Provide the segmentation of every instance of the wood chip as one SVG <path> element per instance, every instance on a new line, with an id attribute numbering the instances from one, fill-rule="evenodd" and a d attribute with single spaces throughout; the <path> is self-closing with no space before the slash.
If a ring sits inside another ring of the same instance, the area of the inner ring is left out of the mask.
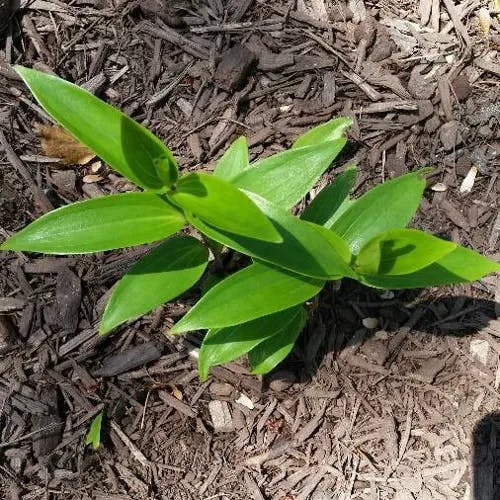
<path id="1" fill-rule="evenodd" d="M 421 25 L 424 26 L 429 22 L 431 13 L 432 5 L 432 0 L 420 0 L 419 4 L 420 22 Z"/>
<path id="2" fill-rule="evenodd" d="M 231 432 L 234 428 L 233 422 L 231 414 L 228 403 L 224 401 L 213 400 L 209 402 L 208 407 L 212 422 L 213 427 L 215 432 Z"/>
<path id="3" fill-rule="evenodd" d="M 44 388 L 40 396 L 40 401 L 49 409 L 47 414 L 37 414 L 33 416 L 33 427 L 35 431 L 42 430 L 50 426 L 50 431 L 40 432 L 33 441 L 33 449 L 35 457 L 40 458 L 45 456 L 54 450 L 60 442 L 62 438 L 62 424 L 61 417 L 59 413 L 58 396 L 57 389 L 54 385 Z M 52 427 L 54 424 L 59 425 Z"/>
<path id="4" fill-rule="evenodd" d="M 472 339 L 470 343 L 470 353 L 473 357 L 475 359 L 482 364 L 487 365 L 488 360 L 489 348 L 489 344 L 486 340 L 480 339 Z"/>
<path id="5" fill-rule="evenodd" d="M 111 427 L 116 433 L 120 439 L 125 445 L 129 450 L 134 459 L 138 461 L 142 465 L 147 468 L 149 467 L 149 462 L 145 456 L 135 445 L 127 435 L 122 430 L 115 421 L 111 420 L 110 425 Z"/>
<path id="6" fill-rule="evenodd" d="M 15 334 L 14 327 L 9 317 L 5 316 L 0 316 L 0 354 L 6 351 L 10 348 L 15 337 L 14 336 Z"/>
<path id="7" fill-rule="evenodd" d="M 58 273 L 57 277 L 56 292 L 56 302 L 61 329 L 69 333 L 75 333 L 77 328 L 79 319 L 79 311 L 82 293 L 81 283 L 79 278 L 70 270 L 64 266 Z"/>
<path id="8" fill-rule="evenodd" d="M 265 500 L 265 499 L 256 482 L 253 478 L 249 473 L 245 472 L 244 476 L 247 489 L 248 492 L 250 496 L 253 500 Z"/>
<path id="9" fill-rule="evenodd" d="M 353 14 L 353 22 L 356 24 L 361 22 L 365 20 L 367 16 L 367 9 L 365 5 L 364 0 L 348 0 L 348 7 Z"/>
<path id="10" fill-rule="evenodd" d="M 336 99 L 336 81 L 334 72 L 328 71 L 324 73 L 323 78 L 322 103 L 326 106 L 330 106 L 335 103 Z"/>
<path id="11" fill-rule="evenodd" d="M 0 313 L 6 313 L 13 312 L 17 310 L 22 309 L 26 304 L 26 300 L 20 298 L 8 297 L 0 297 Z"/>
<path id="12" fill-rule="evenodd" d="M 447 151 L 451 151 L 455 149 L 455 148 L 464 141 L 460 132 L 460 124 L 457 120 L 452 120 L 442 125 L 439 132 L 439 136 L 444 149 Z"/>
<path id="13" fill-rule="evenodd" d="M 427 383 L 432 383 L 437 375 L 445 368 L 446 364 L 446 360 L 442 358 L 430 358 L 423 361 L 420 366 L 418 370 L 412 374 L 412 377 L 420 381 Z"/>
<path id="14" fill-rule="evenodd" d="M 112 377 L 126 372 L 145 364 L 155 361 L 161 357 L 164 346 L 157 342 L 147 342 L 128 349 L 115 355 L 106 357 L 103 361 L 103 365 L 101 369 L 96 370 L 92 375 L 103 377 Z"/>
<path id="15" fill-rule="evenodd" d="M 444 211 L 446 215 L 452 222 L 466 231 L 470 231 L 470 224 L 461 212 L 448 200 L 445 199 L 440 202 L 440 208 Z"/>
<path id="16" fill-rule="evenodd" d="M 168 404 L 170 406 L 174 408 L 188 417 L 193 418 L 197 417 L 197 413 L 188 405 L 171 394 L 165 391 L 159 391 L 158 394 L 161 400 Z"/>
<path id="17" fill-rule="evenodd" d="M 484 57 L 481 57 L 474 59 L 474 64 L 480 68 L 486 71 L 494 74 L 498 76 L 500 76 L 500 63 L 496 62 L 492 59 Z"/>
<path id="18" fill-rule="evenodd" d="M 235 402 L 251 410 L 252 410 L 256 407 L 255 406 L 252 400 L 247 396 L 243 393 L 240 393 L 239 397 L 235 400 Z"/>
<path id="19" fill-rule="evenodd" d="M 214 81 L 222 88 L 227 91 L 231 92 L 242 87 L 246 81 L 250 71 L 256 60 L 256 55 L 243 45 L 238 44 L 222 54 L 221 60 L 217 67 L 214 77 Z"/>

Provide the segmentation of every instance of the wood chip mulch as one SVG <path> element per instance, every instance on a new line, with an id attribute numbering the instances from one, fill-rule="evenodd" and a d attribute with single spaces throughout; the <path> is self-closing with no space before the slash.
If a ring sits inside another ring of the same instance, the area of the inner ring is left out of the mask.
<path id="1" fill-rule="evenodd" d="M 500 330 L 500 276 L 491 276 L 471 285 L 397 293 L 368 290 L 348 281 L 325 290 L 312 313 L 310 322 L 289 359 L 264 380 L 249 376 L 244 361 L 216 368 L 207 383 L 198 382 L 195 357 L 200 336 L 172 337 L 168 329 L 196 300 L 196 291 L 124 327 L 107 339 L 96 336 L 98 321 L 112 286 L 146 248 L 92 255 L 59 257 L 19 253 L 0 253 L 0 496 L 7 499 L 248 499 L 259 500 L 392 499 L 407 500 L 494 499 L 500 496 Z M 69 166 L 42 151 L 36 124 L 51 124 L 12 70 L 13 63 L 51 71 L 88 89 L 150 128 L 170 146 L 184 170 L 212 170 L 215 160 L 238 135 L 247 135 L 252 159 L 280 151 L 305 129 L 340 115 L 354 118 L 349 144 L 315 191 L 350 163 L 359 165 L 357 194 L 382 181 L 426 165 L 435 167 L 414 225 L 500 259 L 499 76 L 500 21 L 496 12 L 484 12 L 489 3 L 470 0 L 371 1 L 155 0 L 23 0 L 19 2 L 0 0 L 0 230 L 1 240 L 41 214 L 69 202 L 135 189 L 96 158 L 82 166 Z M 96 451 L 83 444 L 90 422 L 104 409 L 102 447 Z"/>

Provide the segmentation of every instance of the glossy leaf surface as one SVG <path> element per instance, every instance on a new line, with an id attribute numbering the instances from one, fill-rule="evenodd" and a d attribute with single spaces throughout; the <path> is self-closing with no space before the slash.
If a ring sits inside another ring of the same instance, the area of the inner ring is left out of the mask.
<path id="1" fill-rule="evenodd" d="M 180 230 L 185 225 L 185 220 L 181 212 L 158 195 L 142 192 L 144 193 L 127 193 L 100 197 L 71 204 L 47 213 L 10 238 L 1 245 L 0 249 L 42 252 L 50 254 L 64 254 L 87 253 L 128 247 L 160 240 Z"/>
<path id="2" fill-rule="evenodd" d="M 228 277 L 209 290 L 198 302 L 172 329 L 171 333 L 180 333 L 194 330 L 205 329 L 222 328 L 239 324 L 292 307 L 305 301 L 317 294 L 323 287 L 324 281 L 301 276 L 260 263 L 255 263 Z"/>
<path id="3" fill-rule="evenodd" d="M 107 104 L 90 93 L 75 85 L 52 75 L 22 67 L 16 65 L 16 69 L 37 100 L 48 113 L 80 142 L 88 147 L 113 168 L 139 186 L 151 190 L 162 191 L 176 181 L 178 175 L 176 162 L 170 150 L 155 136 L 145 128 L 112 106 Z"/>
<path id="4" fill-rule="evenodd" d="M 396 276 L 376 276 L 360 275 L 359 278 L 362 283 L 378 288 L 393 289 L 407 289 L 463 283 L 477 280 L 493 272 L 500 272 L 500 263 L 494 262 L 471 250 L 463 247 L 459 247 L 429 266 L 414 273 Z"/>
<path id="5" fill-rule="evenodd" d="M 114 289 L 103 314 L 99 330 L 102 335 L 127 320 L 136 318 L 150 311 L 156 307 L 175 298 L 195 284 L 201 277 L 208 263 L 208 250 L 195 238 L 188 236 L 175 236 L 155 248 L 143 257 L 123 276 Z"/>
<path id="6" fill-rule="evenodd" d="M 297 138 L 292 147 L 292 149 L 302 147 L 319 145 L 324 142 L 333 141 L 344 137 L 346 131 L 353 123 L 353 119 L 346 117 L 340 117 L 328 121 L 309 130 Z"/>
<path id="7" fill-rule="evenodd" d="M 397 229 L 387 231 L 369 241 L 361 250 L 356 259 L 356 271 L 362 274 L 399 275 L 412 273 L 430 265 L 451 252 L 457 247 L 455 243 L 443 240 L 421 231 L 413 229 Z"/>
<path id="8" fill-rule="evenodd" d="M 347 245 L 338 237 L 330 231 L 328 239 L 323 233 L 323 228 L 301 220 L 252 193 L 246 193 L 271 220 L 284 241 L 278 244 L 265 242 L 240 236 L 219 230 L 199 219 L 187 214 L 188 220 L 199 230 L 215 241 L 240 252 L 304 275 L 324 279 L 337 279 L 342 276 L 350 275 L 351 271 L 349 267 L 351 256 Z"/>
<path id="9" fill-rule="evenodd" d="M 252 374 L 264 374 L 269 372 L 285 359 L 292 350 L 296 340 L 300 333 L 303 329 L 307 320 L 307 315 L 303 307 L 300 308 L 293 321 L 288 324 L 281 332 L 265 340 L 248 352 L 248 358 Z"/>
<path id="10" fill-rule="evenodd" d="M 249 166 L 249 155 L 247 141 L 245 137 L 241 136 L 233 142 L 218 161 L 213 173 L 218 177 L 230 181 Z"/>
<path id="11" fill-rule="evenodd" d="M 168 196 L 175 204 L 201 218 L 208 223 L 222 230 L 259 240 L 274 242 L 281 242 L 281 237 L 270 221 L 248 196 L 225 180 L 209 175 L 201 174 L 188 174 L 180 178 L 174 191 L 169 192 Z"/>
<path id="12" fill-rule="evenodd" d="M 289 209 L 299 202 L 312 188 L 342 149 L 346 142 L 344 137 L 333 141 L 325 142 L 312 146 L 287 150 L 258 161 L 252 164 L 250 168 L 237 175 L 232 181 L 234 185 L 242 189 L 250 191 L 285 209 Z"/>
<path id="13" fill-rule="evenodd" d="M 208 376 L 211 367 L 223 364 L 241 357 L 260 343 L 276 335 L 282 335 L 303 316 L 303 306 L 297 306 L 292 308 L 259 318 L 242 324 L 220 329 L 211 330 L 206 334 L 199 352 L 198 366 L 201 380 L 205 380 Z"/>
<path id="14" fill-rule="evenodd" d="M 426 183 L 424 175 L 430 170 L 422 168 L 422 170 L 405 175 L 386 182 L 375 187 L 355 201 L 332 225 L 332 229 L 348 243 L 353 253 L 358 253 L 363 246 L 372 238 L 384 231 L 399 228 L 404 228 L 413 217 L 419 205 Z"/>
<path id="15" fill-rule="evenodd" d="M 338 217 L 337 212 L 348 199 L 349 194 L 354 187 L 356 180 L 356 167 L 348 167 L 343 173 L 337 176 L 333 183 L 323 188 L 304 211 L 300 217 L 304 220 L 310 221 L 328 228 L 330 228 Z"/>

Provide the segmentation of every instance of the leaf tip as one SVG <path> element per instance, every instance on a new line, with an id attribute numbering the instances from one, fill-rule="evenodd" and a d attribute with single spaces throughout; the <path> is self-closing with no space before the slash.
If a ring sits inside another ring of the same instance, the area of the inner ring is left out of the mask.
<path id="1" fill-rule="evenodd" d="M 280 233 L 273 227 L 273 229 L 268 232 L 269 238 L 268 242 L 269 241 L 273 243 L 277 243 L 278 244 L 283 243 L 284 240 Z"/>
<path id="2" fill-rule="evenodd" d="M 100 336 L 104 336 L 110 332 L 113 327 L 105 322 L 104 320 L 101 320 L 101 322 L 98 329 L 98 335 Z"/>
<path id="3" fill-rule="evenodd" d="M 11 250 L 9 242 L 11 240 L 9 239 L 0 244 L 0 250 L 6 250 L 4 251 Z"/>
<path id="4" fill-rule="evenodd" d="M 18 64 L 12 66 L 12 67 L 21 77 L 23 73 L 24 72 L 29 68 L 23 67 L 25 66 L 17 65 Z"/>
<path id="5" fill-rule="evenodd" d="M 181 319 L 179 322 L 174 325 L 170 328 L 170 333 L 174 335 L 177 335 L 189 331 L 189 328 L 186 328 Z"/>
<path id="6" fill-rule="evenodd" d="M 433 167 L 429 166 L 421 168 L 417 171 L 418 175 L 419 178 L 423 180 L 425 179 L 427 175 L 431 173 L 434 169 Z"/>

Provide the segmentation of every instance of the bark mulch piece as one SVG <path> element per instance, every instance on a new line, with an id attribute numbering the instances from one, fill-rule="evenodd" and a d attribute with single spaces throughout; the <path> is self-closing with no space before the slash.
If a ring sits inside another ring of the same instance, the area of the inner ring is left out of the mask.
<path id="1" fill-rule="evenodd" d="M 276 372 L 260 380 L 249 375 L 244 361 L 216 368 L 207 382 L 198 382 L 195 357 L 199 336 L 171 337 L 168 329 L 196 300 L 196 290 L 103 338 L 97 335 L 97 325 L 113 285 L 147 249 L 140 248 L 85 256 L 53 257 L 20 253 L 0 254 L 0 486 L 3 498 L 162 498 L 174 500 L 220 498 L 301 500 L 331 498 L 463 499 L 492 494 L 498 447 L 496 420 L 485 416 L 498 410 L 500 377 L 500 279 L 495 275 L 469 285 L 409 292 L 384 292 L 365 289 L 349 281 L 326 288 L 294 352 Z M 358 164 L 357 194 L 382 181 L 426 165 L 435 166 L 414 225 L 498 258 L 500 254 L 498 55 L 499 22 L 493 13 L 489 35 L 483 36 L 477 22 L 477 3 L 427 0 L 386 2 L 312 0 L 264 2 L 259 0 L 153 1 L 0 2 L 0 182 L 0 233 L 2 239 L 45 212 L 72 201 L 135 189 L 96 158 L 81 166 L 66 165 L 42 151 L 36 124 L 51 124 L 50 118 L 37 106 L 11 67 L 15 63 L 55 72 L 122 109 L 161 137 L 172 149 L 184 171 L 212 169 L 217 158 L 238 135 L 247 135 L 252 160 L 282 150 L 306 129 L 339 114 L 354 118 L 349 145 L 314 191 L 313 195 L 349 162 Z M 92 419 L 104 410 L 102 447 L 95 452 L 83 443 Z"/>

